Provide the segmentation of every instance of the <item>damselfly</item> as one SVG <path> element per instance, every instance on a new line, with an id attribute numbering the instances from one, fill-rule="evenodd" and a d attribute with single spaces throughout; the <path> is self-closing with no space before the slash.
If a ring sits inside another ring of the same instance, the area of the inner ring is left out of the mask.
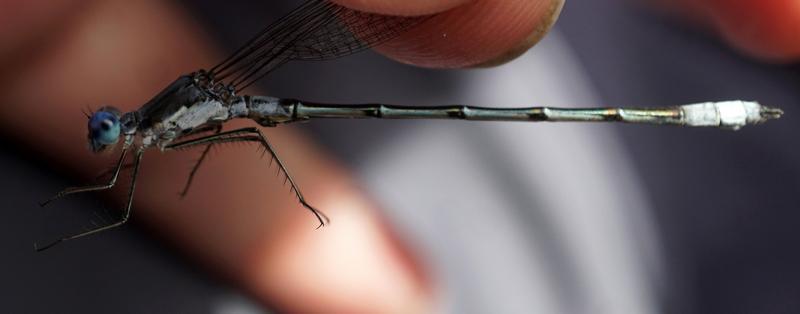
<path id="1" fill-rule="evenodd" d="M 411 107 L 380 104 L 323 104 L 264 96 L 239 95 L 243 90 L 288 61 L 297 60 L 325 60 L 343 57 L 382 43 L 406 31 L 432 17 L 395 17 L 359 12 L 322 0 L 309 0 L 296 9 L 259 32 L 256 36 L 226 59 L 208 70 L 200 70 L 180 77 L 152 99 L 135 111 L 123 113 L 112 107 L 104 107 L 88 116 L 88 141 L 93 152 L 109 151 L 121 145 L 121 153 L 107 183 L 66 189 L 44 202 L 42 206 L 65 196 L 78 193 L 111 189 L 116 183 L 129 155 L 133 155 L 131 182 L 121 217 L 118 221 L 61 238 L 36 249 L 43 250 L 62 242 L 108 230 L 125 224 L 130 216 L 136 182 L 144 151 L 154 146 L 164 152 L 199 146 L 205 147 L 202 156 L 192 169 L 182 194 L 188 190 L 195 174 L 213 144 L 237 142 L 252 142 L 261 145 L 276 163 L 300 204 L 313 213 L 322 227 L 329 219 L 308 203 L 264 134 L 256 126 L 222 132 L 223 123 L 232 119 L 247 118 L 262 126 L 272 127 L 282 124 L 317 118 L 447 119 L 494 121 L 538 121 L 619 122 L 714 127 L 734 129 L 780 117 L 783 111 L 746 101 L 711 102 L 660 108 L 596 108 L 574 109 L 543 107 L 515 108 L 492 108 L 461 105 L 434 107 Z"/>

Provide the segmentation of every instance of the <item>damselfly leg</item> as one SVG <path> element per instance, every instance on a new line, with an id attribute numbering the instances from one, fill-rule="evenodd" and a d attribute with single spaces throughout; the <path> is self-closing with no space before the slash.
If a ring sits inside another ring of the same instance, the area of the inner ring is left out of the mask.
<path id="1" fill-rule="evenodd" d="M 110 224 L 93 228 L 86 231 L 61 238 L 41 247 L 35 244 L 36 251 L 42 251 L 52 247 L 62 242 L 79 238 L 118 227 L 126 223 L 130 216 L 132 206 L 134 191 L 142 157 L 144 152 L 144 148 L 139 148 L 136 152 L 128 195 L 122 218 L 117 222 Z M 124 149 L 119 161 L 115 172 L 108 184 L 74 188 L 69 188 L 59 193 L 53 198 L 43 203 L 42 206 L 46 205 L 50 202 L 67 195 L 84 192 L 104 190 L 112 188 L 115 184 L 120 171 L 124 163 L 126 153 L 128 149 Z"/>
<path id="2" fill-rule="evenodd" d="M 124 162 L 128 151 L 127 147 L 122 152 L 119 160 L 116 165 L 113 169 L 112 175 L 108 182 L 104 184 L 93 185 L 78 187 L 70 187 L 63 190 L 59 192 L 54 196 L 46 201 L 40 203 L 40 206 L 44 207 L 54 201 L 64 197 L 68 195 L 87 192 L 98 191 L 110 189 L 115 185 L 118 177 L 123 167 Z"/>
<path id="3" fill-rule="evenodd" d="M 300 203 L 307 209 L 313 213 L 320 223 L 318 228 L 323 226 L 329 222 L 329 218 L 322 212 L 313 207 L 307 202 L 285 166 L 267 139 L 258 128 L 250 127 L 220 133 L 203 137 L 172 144 L 165 147 L 165 150 L 178 150 L 196 146 L 238 142 L 255 142 L 260 144 L 265 151 L 269 152 L 272 158 L 277 164 L 285 179 L 284 183 L 288 182 L 291 188 Z"/>
<path id="4" fill-rule="evenodd" d="M 186 196 L 196 174 L 201 165 L 204 161 L 212 148 L 213 144 L 208 144 L 205 148 L 200 157 L 196 162 L 191 171 L 182 191 L 180 193 L 180 197 L 182 200 Z M 222 125 L 215 125 L 208 128 L 203 129 L 192 133 L 197 134 L 211 131 L 214 134 L 219 134 L 222 129 Z"/>
<path id="5" fill-rule="evenodd" d="M 106 177 L 111 176 L 113 176 L 117 169 L 116 164 L 108 169 L 99 174 L 95 177 L 95 180 L 99 180 Z M 132 168 L 133 167 L 133 163 L 127 163 L 129 164 L 125 164 L 122 166 L 120 171 L 126 171 Z"/>

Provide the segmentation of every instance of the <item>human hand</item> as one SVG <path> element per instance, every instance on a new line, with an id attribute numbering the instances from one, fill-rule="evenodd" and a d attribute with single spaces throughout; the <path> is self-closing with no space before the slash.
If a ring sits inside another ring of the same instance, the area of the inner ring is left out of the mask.
<path id="1" fill-rule="evenodd" d="M 315 231 L 317 221 L 297 203 L 253 147 L 227 148 L 213 155 L 200 170 L 197 180 L 184 201 L 174 195 L 182 187 L 192 155 L 185 153 L 162 154 L 153 150 L 145 155 L 134 200 L 133 221 L 147 221 L 175 245 L 211 270 L 234 280 L 258 300 L 284 310 L 296 312 L 408 312 L 430 311 L 434 298 L 432 284 L 412 252 L 396 239 L 380 216 L 378 206 L 362 193 L 350 175 L 309 139 L 289 126 L 265 131 L 311 204 L 325 211 L 333 220 L 333 225 Z M 0 118 L 2 131 L 30 143 L 35 151 L 84 178 L 92 178 L 116 156 L 93 156 L 86 148 L 85 120 L 80 111 L 88 105 L 114 104 L 124 111 L 134 110 L 177 77 L 220 59 L 190 19 L 168 1 L 18 1 L 6 1 L 0 16 L 0 65 L 4 68 L 0 93 L 2 104 Z M 539 39 L 552 24 L 561 7 L 562 0 L 417 0 L 413 1 L 341 0 L 342 4 L 369 11 L 391 14 L 427 14 L 453 9 L 428 21 L 412 32 L 380 48 L 380 52 L 404 62 L 437 67 L 464 67 L 499 63 L 519 54 Z M 124 198 L 124 189 L 114 189 L 116 205 Z M 56 249 L 66 250 L 77 242 Z"/>
<path id="2" fill-rule="evenodd" d="M 678 13 L 688 16 L 701 23 L 716 30 L 733 45 L 748 54 L 764 60 L 775 62 L 790 62 L 800 60 L 800 2 L 793 0 L 776 0 L 772 1 L 752 0 L 654 0 L 661 6 Z"/>

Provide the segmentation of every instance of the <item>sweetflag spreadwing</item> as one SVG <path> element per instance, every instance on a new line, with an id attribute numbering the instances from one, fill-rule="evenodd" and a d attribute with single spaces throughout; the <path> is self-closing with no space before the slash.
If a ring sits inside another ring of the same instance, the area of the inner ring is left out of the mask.
<path id="1" fill-rule="evenodd" d="M 122 150 L 107 182 L 102 184 L 67 188 L 41 204 L 44 206 L 67 195 L 112 189 L 128 159 L 133 159 L 130 183 L 122 217 L 117 221 L 58 239 L 35 249 L 44 250 L 62 242 L 108 230 L 125 224 L 130 216 L 136 182 L 143 155 L 147 149 L 156 148 L 164 152 L 204 146 L 203 154 L 192 170 L 183 190 L 184 195 L 212 145 L 236 142 L 256 143 L 272 157 L 298 201 L 315 216 L 322 227 L 329 219 L 306 200 L 274 148 L 258 127 L 250 127 L 223 131 L 223 124 L 234 119 L 251 119 L 260 126 L 271 127 L 294 122 L 325 118 L 428 119 L 451 119 L 487 121 L 560 122 L 616 122 L 697 127 L 713 127 L 734 130 L 780 117 L 783 111 L 751 101 L 720 101 L 655 108 L 576 108 L 532 107 L 500 108 L 457 104 L 444 106 L 402 106 L 387 104 L 327 104 L 267 96 L 243 95 L 245 89 L 287 62 L 311 60 L 318 61 L 344 57 L 383 43 L 427 20 L 430 16 L 407 17 L 389 16 L 360 12 L 323 0 L 308 0 L 291 12 L 257 33 L 255 37 L 217 65 L 181 76 L 139 109 L 124 113 L 110 106 L 103 107 L 88 115 L 88 141 L 93 152 Z"/>

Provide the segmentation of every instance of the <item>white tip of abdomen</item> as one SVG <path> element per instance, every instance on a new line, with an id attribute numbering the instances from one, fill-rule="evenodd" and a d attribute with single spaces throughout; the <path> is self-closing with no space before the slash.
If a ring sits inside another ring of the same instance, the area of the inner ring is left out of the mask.
<path id="1" fill-rule="evenodd" d="M 681 106 L 683 113 L 684 121 L 687 126 L 699 126 L 728 128 L 736 130 L 746 125 L 762 123 L 770 119 L 777 119 L 784 113 L 780 109 L 763 106 L 756 102 L 735 100 L 737 101 L 710 102 L 686 105 Z"/>

